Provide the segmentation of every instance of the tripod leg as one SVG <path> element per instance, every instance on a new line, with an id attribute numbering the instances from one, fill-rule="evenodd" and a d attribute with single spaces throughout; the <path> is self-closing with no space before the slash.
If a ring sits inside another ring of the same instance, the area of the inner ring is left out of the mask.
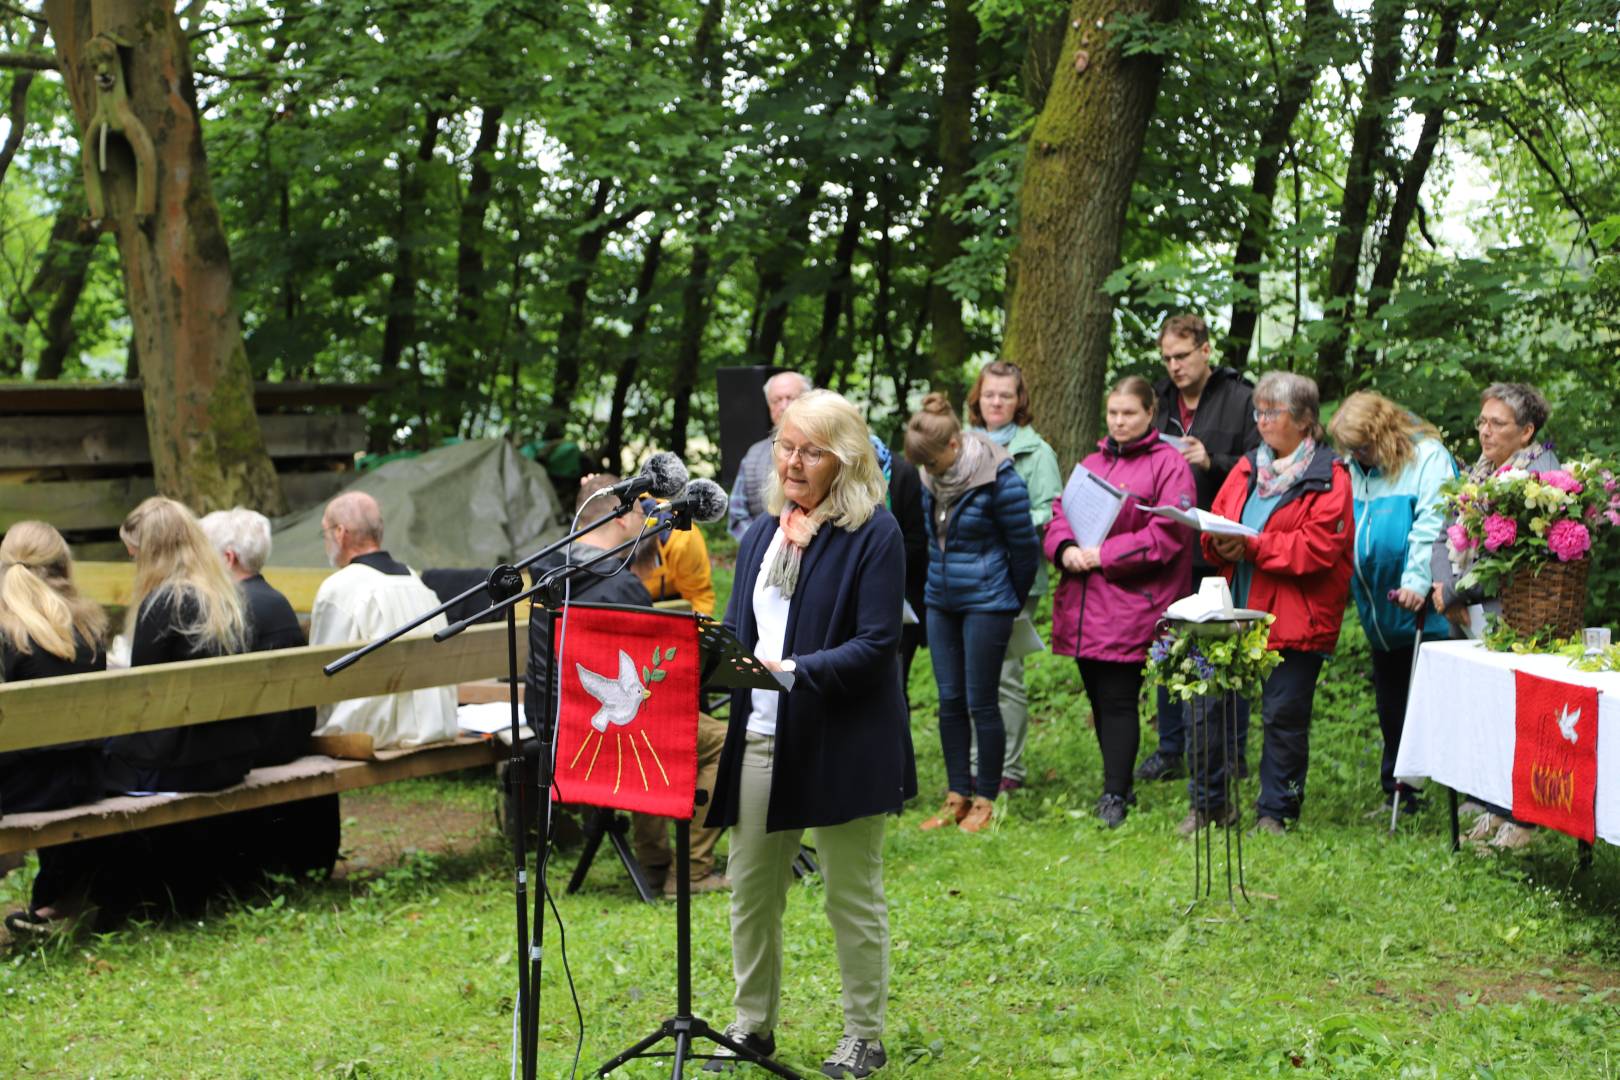
<path id="1" fill-rule="evenodd" d="M 627 1062 L 642 1055 L 646 1051 L 667 1037 L 673 1035 L 672 1021 L 666 1020 L 658 1029 L 599 1067 L 595 1075 L 599 1077 L 605 1077 Z"/>
<path id="2" fill-rule="evenodd" d="M 576 894 L 582 886 L 601 843 L 606 829 L 604 823 L 610 812 L 603 810 L 594 810 L 591 815 L 585 831 L 585 837 L 581 852 L 566 889 L 567 894 Z"/>
<path id="3" fill-rule="evenodd" d="M 768 1057 L 764 1056 L 717 1031 L 705 1021 L 694 1018 L 691 1022 L 691 1031 L 694 1037 L 702 1037 L 729 1049 L 741 1059 L 752 1063 L 777 1076 L 792 1080 L 804 1080 L 800 1074 Z"/>
<path id="4" fill-rule="evenodd" d="M 642 900 L 648 903 L 656 902 L 657 896 L 647 879 L 645 871 L 635 856 L 626 835 L 627 828 L 623 820 L 613 815 L 614 820 L 607 826 L 607 835 L 625 869 Z"/>

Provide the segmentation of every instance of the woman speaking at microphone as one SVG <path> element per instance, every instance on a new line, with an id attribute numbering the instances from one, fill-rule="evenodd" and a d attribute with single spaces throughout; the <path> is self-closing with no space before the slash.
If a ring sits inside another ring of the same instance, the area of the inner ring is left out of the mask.
<path id="1" fill-rule="evenodd" d="M 805 828 L 814 830 L 841 975 L 844 1030 L 822 1067 L 828 1077 L 866 1077 L 887 1060 L 881 1041 L 887 993 L 889 932 L 881 877 L 885 814 L 898 813 L 917 788 L 898 651 L 905 570 L 899 525 L 884 507 L 885 486 L 862 416 L 845 398 L 826 390 L 799 397 L 783 414 L 776 433 L 766 515 L 756 519 L 741 541 L 725 624 L 768 668 L 793 674 L 791 691 L 736 691 L 708 824 L 731 827 L 732 930 L 736 1017 L 726 1035 L 764 1054 L 774 1054 L 783 964 L 783 918 L 793 861 Z M 705 1071 L 731 1071 L 738 1061 L 722 1049 Z"/>

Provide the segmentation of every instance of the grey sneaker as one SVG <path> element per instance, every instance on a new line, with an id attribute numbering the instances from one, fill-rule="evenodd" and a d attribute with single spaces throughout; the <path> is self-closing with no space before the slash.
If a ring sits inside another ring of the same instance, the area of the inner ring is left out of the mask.
<path id="1" fill-rule="evenodd" d="M 1154 750 L 1135 771 L 1134 776 L 1137 780 L 1147 782 L 1178 779 L 1186 775 L 1182 754 L 1167 754 L 1161 751 Z"/>
<path id="2" fill-rule="evenodd" d="M 725 1028 L 724 1035 L 763 1056 L 769 1057 L 775 1054 L 774 1034 L 761 1035 L 747 1032 L 740 1024 L 732 1023 Z M 703 1067 L 704 1072 L 727 1073 L 736 1071 L 741 1060 L 733 1050 L 717 1044 L 710 1059 Z"/>
<path id="3" fill-rule="evenodd" d="M 822 1064 L 822 1075 L 836 1078 L 869 1076 L 886 1064 L 886 1053 L 880 1041 L 876 1039 L 870 1040 L 846 1034 L 841 1037 L 833 1052 Z"/>

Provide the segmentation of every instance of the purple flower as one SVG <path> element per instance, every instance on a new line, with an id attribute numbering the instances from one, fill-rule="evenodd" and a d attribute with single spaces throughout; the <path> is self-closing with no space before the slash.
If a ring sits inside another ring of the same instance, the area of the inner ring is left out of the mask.
<path id="1" fill-rule="evenodd" d="M 1150 658 L 1153 662 L 1162 663 L 1168 658 L 1171 651 L 1171 640 L 1166 638 L 1161 638 L 1153 643 L 1150 648 Z"/>
<path id="2" fill-rule="evenodd" d="M 1574 520 L 1566 519 L 1554 523 L 1549 531 L 1547 539 L 1549 548 L 1561 563 L 1581 558 L 1590 550 L 1591 544 L 1590 534 L 1584 525 Z"/>
<path id="3" fill-rule="evenodd" d="M 1492 514 L 1484 520 L 1485 539 L 1484 546 L 1487 551 L 1495 552 L 1514 543 L 1517 538 L 1517 521 L 1499 514 Z"/>

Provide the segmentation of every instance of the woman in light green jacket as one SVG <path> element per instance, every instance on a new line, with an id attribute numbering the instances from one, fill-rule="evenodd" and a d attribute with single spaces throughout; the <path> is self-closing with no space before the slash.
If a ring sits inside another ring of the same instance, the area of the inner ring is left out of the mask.
<path id="1" fill-rule="evenodd" d="M 1033 430 L 1029 391 L 1019 366 L 999 359 L 984 366 L 966 398 L 969 424 L 1006 448 L 1028 490 L 1032 520 L 1038 535 L 1043 535 L 1056 499 L 1062 494 L 1063 479 L 1055 451 Z M 1028 727 L 1027 692 L 1024 683 L 1024 657 L 1044 647 L 1034 626 L 1034 611 L 1047 587 L 1047 571 L 1044 559 L 1026 604 L 1016 620 L 1001 673 L 999 699 L 1007 739 L 1001 791 L 1005 792 L 1024 786 L 1026 773 L 1023 757 Z"/>

